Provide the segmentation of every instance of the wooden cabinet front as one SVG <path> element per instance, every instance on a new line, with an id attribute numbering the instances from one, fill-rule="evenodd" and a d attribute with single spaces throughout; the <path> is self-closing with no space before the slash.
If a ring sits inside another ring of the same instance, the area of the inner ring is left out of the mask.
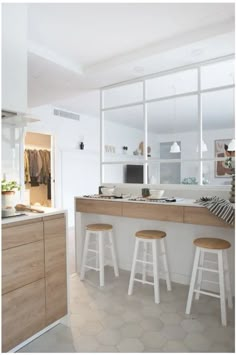
<path id="1" fill-rule="evenodd" d="M 76 199 L 76 212 L 92 213 L 108 215 L 121 216 L 122 214 L 122 202 L 116 201 L 117 202 L 112 201 L 96 200 Z"/>
<path id="2" fill-rule="evenodd" d="M 32 222 L 34 221 L 22 222 L 14 223 L 14 226 L 3 225 L 2 236 L 2 248 L 3 250 L 11 248 L 29 243 L 35 242 L 41 240 L 43 240 L 43 223 L 42 221 Z"/>
<path id="3" fill-rule="evenodd" d="M 44 244 L 42 240 L 37 242 L 27 244 L 13 248 L 7 249 L 2 252 L 2 293 L 4 294 L 38 280 L 44 278 Z"/>
<path id="4" fill-rule="evenodd" d="M 55 218 L 45 219 L 44 224 L 45 248 L 45 267 L 46 289 L 46 323 L 47 325 L 53 322 L 67 314 L 67 290 L 66 267 L 66 234 L 65 217 L 60 218 Z"/>
<path id="5" fill-rule="evenodd" d="M 228 224 L 223 220 L 220 218 L 211 213 L 207 208 L 203 207 L 184 207 L 184 223 L 194 224 L 201 225 L 207 225 L 221 227 L 232 227 L 234 226 Z"/>
<path id="6" fill-rule="evenodd" d="M 42 279 L 8 293 L 2 296 L 2 351 L 6 352 L 10 350 L 45 327 L 45 281 Z"/>
<path id="7" fill-rule="evenodd" d="M 135 218 L 139 218 L 155 220 L 160 220 L 176 222 L 182 222 L 183 224 L 183 207 L 181 206 L 170 206 L 165 205 L 165 206 L 161 205 L 137 203 L 131 203 L 133 202 L 129 203 L 123 203 L 123 216 L 126 217 Z"/>

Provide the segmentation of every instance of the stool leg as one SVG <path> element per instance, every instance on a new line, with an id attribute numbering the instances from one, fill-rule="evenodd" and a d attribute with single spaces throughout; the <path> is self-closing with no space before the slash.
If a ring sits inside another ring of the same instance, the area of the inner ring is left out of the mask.
<path id="1" fill-rule="evenodd" d="M 139 240 L 137 237 L 135 241 L 135 246 L 133 258 L 131 272 L 130 278 L 128 291 L 128 295 L 132 295 L 133 291 L 133 287 L 135 274 L 135 269 L 137 256 L 139 244 Z"/>
<path id="2" fill-rule="evenodd" d="M 142 276 L 143 284 L 145 283 L 146 279 L 146 265 L 148 264 L 144 263 L 147 261 L 147 249 L 148 245 L 147 242 L 143 242 L 144 248 L 143 260 L 144 260 L 142 271 Z"/>
<path id="3" fill-rule="evenodd" d="M 233 308 L 232 295 L 230 280 L 229 266 L 228 263 L 227 250 L 223 250 L 223 260 L 224 264 L 225 278 L 225 282 L 227 295 L 228 303 L 228 307 L 232 309 Z"/>
<path id="4" fill-rule="evenodd" d="M 225 326 L 227 325 L 226 307 L 225 296 L 225 288 L 224 275 L 223 256 L 222 250 L 219 250 L 218 253 L 218 260 L 219 274 L 219 278 L 220 296 L 221 313 L 221 317 L 222 325 Z"/>
<path id="5" fill-rule="evenodd" d="M 167 287 L 168 292 L 169 291 L 171 291 L 171 284 L 169 270 L 167 258 L 167 256 L 165 244 L 165 240 L 163 237 L 160 241 L 161 248 L 163 259 L 163 263 L 165 275 Z"/>
<path id="6" fill-rule="evenodd" d="M 191 309 L 192 301 L 194 290 L 195 282 L 197 274 L 197 270 L 199 261 L 200 252 L 200 248 L 196 247 L 196 249 L 194 261 L 193 268 L 190 285 L 188 297 L 186 308 L 185 314 L 190 314 Z"/>
<path id="7" fill-rule="evenodd" d="M 104 285 L 104 240 L 102 232 L 98 232 L 99 244 L 99 273 L 100 283 L 100 287 L 103 287 Z"/>
<path id="8" fill-rule="evenodd" d="M 98 270 L 99 266 L 99 241 L 96 233 L 96 251 L 97 249 L 96 258 L 96 267 Z"/>
<path id="9" fill-rule="evenodd" d="M 200 291 L 202 280 L 203 270 L 199 270 L 198 272 L 197 285 L 196 289 L 199 291 Z M 204 252 L 202 249 L 200 252 L 200 257 L 199 264 L 202 268 L 203 267 L 204 261 Z M 195 297 L 196 300 L 199 300 L 200 296 L 200 293 L 198 292 L 196 292 Z"/>
<path id="10" fill-rule="evenodd" d="M 159 281 L 159 272 L 158 259 L 157 244 L 157 240 L 153 240 L 152 243 L 153 261 L 153 267 L 154 285 L 154 291 L 155 303 L 159 304 L 160 302 L 160 298 Z"/>
<path id="11" fill-rule="evenodd" d="M 85 272 L 85 266 L 87 258 L 88 248 L 90 236 L 90 231 L 86 230 L 85 237 L 84 248 L 83 250 L 82 263 L 80 276 L 80 280 L 84 280 Z"/>
<path id="12" fill-rule="evenodd" d="M 117 260 L 116 255 L 114 244 L 113 235 L 113 231 L 108 231 L 110 244 L 111 248 L 112 259 L 113 261 L 114 273 L 117 278 L 119 275 Z"/>

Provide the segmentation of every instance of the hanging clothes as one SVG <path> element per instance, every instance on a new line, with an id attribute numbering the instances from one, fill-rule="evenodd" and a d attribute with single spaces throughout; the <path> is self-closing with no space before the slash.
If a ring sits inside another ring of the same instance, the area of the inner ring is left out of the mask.
<path id="1" fill-rule="evenodd" d="M 51 190 L 51 186 L 49 186 L 50 182 L 51 184 L 51 179 L 50 175 L 51 171 L 51 156 L 50 151 L 46 150 L 36 150 L 26 149 L 24 153 L 24 160 L 25 168 L 24 166 L 25 174 L 25 181 L 26 183 L 30 183 L 32 187 L 37 186 L 39 186 L 39 184 L 43 184 L 48 185 L 48 191 L 49 190 Z M 48 196 L 52 194 L 48 192 Z"/>

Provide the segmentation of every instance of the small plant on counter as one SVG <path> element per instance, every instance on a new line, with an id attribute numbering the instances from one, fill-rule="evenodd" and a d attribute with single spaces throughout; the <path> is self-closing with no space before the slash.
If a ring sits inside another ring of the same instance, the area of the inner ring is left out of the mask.
<path id="1" fill-rule="evenodd" d="M 10 192 L 10 191 L 14 192 L 18 190 L 20 190 L 20 185 L 15 181 L 14 180 L 8 181 L 4 179 L 1 182 L 1 189 L 2 193 L 5 192 Z"/>

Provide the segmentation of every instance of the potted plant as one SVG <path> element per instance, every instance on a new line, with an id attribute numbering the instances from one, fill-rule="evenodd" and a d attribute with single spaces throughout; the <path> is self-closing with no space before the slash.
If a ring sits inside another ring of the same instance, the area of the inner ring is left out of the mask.
<path id="1" fill-rule="evenodd" d="M 14 196 L 16 191 L 19 190 L 20 190 L 20 186 L 16 181 L 12 180 L 7 181 L 6 179 L 3 179 L 1 183 L 2 197 L 2 209 L 12 209 L 14 204 Z"/>

